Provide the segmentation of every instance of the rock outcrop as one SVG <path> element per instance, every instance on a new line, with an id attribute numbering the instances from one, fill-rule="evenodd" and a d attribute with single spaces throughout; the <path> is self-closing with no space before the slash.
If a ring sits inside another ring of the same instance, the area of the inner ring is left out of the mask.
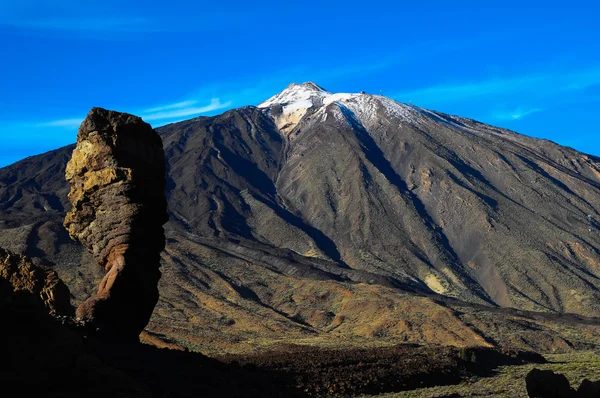
<path id="1" fill-rule="evenodd" d="M 593 382 L 587 379 L 584 379 L 577 390 L 572 388 L 567 378 L 563 374 L 555 373 L 550 370 L 541 370 L 534 368 L 526 375 L 526 386 L 529 398 L 595 398 L 600 397 L 600 380 Z"/>
<path id="2" fill-rule="evenodd" d="M 600 380 L 593 382 L 585 378 L 580 385 L 577 391 L 577 398 L 595 398 L 600 397 Z"/>
<path id="3" fill-rule="evenodd" d="M 4 279 L 11 288 L 16 293 L 20 292 L 27 293 L 39 298 L 50 314 L 69 316 L 72 312 L 72 308 L 70 302 L 70 295 L 68 287 L 60 280 L 56 272 L 38 267 L 25 257 L 0 248 L 0 279 Z"/>
<path id="4" fill-rule="evenodd" d="M 568 380 L 564 375 L 556 373 L 550 370 L 542 370 L 535 368 L 526 375 L 526 385 L 528 396 L 532 398 L 562 398 L 575 397 L 575 391 L 572 389 Z"/>
<path id="5" fill-rule="evenodd" d="M 78 134 L 76 147 L 66 169 L 66 177 L 71 187 L 69 198 L 73 208 L 66 216 L 64 224 L 72 238 L 82 243 L 93 256 L 106 273 L 98 288 L 97 294 L 81 304 L 76 311 L 77 318 L 95 327 L 103 334 L 124 339 L 136 339 L 147 324 L 158 299 L 158 282 L 160 278 L 160 254 L 166 244 L 162 225 L 168 220 L 165 190 L 165 160 L 161 139 L 151 126 L 136 116 L 93 107 L 81 125 Z"/>
<path id="6" fill-rule="evenodd" d="M 85 331 L 70 321 L 72 310 L 69 300 L 69 290 L 53 271 L 40 268 L 26 257 L 0 249 L 0 351 L 0 379 L 3 391 L 18 391 L 20 396 L 41 397 L 75 397 L 79 396 L 96 397 L 110 396 L 143 397 L 151 396 L 151 392 L 143 390 L 132 378 L 121 371 L 104 363 L 94 351 L 105 353 L 113 344 L 106 344 L 96 349 L 80 332 Z"/>

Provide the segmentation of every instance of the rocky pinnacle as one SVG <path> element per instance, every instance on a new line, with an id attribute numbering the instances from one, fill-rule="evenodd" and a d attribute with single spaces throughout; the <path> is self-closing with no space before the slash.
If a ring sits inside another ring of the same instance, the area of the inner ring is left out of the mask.
<path id="1" fill-rule="evenodd" d="M 93 256 L 106 273 L 99 286 L 96 295 L 88 299 L 77 308 L 76 317 L 100 330 L 103 335 L 124 339 L 136 339 L 147 324 L 158 300 L 158 282 L 160 278 L 160 254 L 166 244 L 163 225 L 168 219 L 165 190 L 165 160 L 161 139 L 149 124 L 142 121 L 140 117 L 93 107 L 79 128 L 76 147 L 66 169 L 66 178 L 72 188 L 68 196 L 73 208 L 66 216 L 64 224 L 72 238 L 82 243 Z"/>

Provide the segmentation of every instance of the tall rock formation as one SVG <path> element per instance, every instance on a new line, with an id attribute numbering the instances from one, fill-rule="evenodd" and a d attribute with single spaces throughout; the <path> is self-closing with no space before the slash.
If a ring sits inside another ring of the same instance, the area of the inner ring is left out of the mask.
<path id="1" fill-rule="evenodd" d="M 158 299 L 158 282 L 160 278 L 160 253 L 166 244 L 162 225 L 168 220 L 165 190 L 165 160 L 161 139 L 150 125 L 137 116 L 93 107 L 81 125 L 78 134 L 76 147 L 66 169 L 66 178 L 72 188 L 68 196 L 73 208 L 66 216 L 64 224 L 72 238 L 82 243 L 104 269 L 106 273 L 98 288 L 97 294 L 83 302 L 76 311 L 77 317 L 99 329 L 102 334 L 125 339 L 135 339 L 147 324 Z"/>

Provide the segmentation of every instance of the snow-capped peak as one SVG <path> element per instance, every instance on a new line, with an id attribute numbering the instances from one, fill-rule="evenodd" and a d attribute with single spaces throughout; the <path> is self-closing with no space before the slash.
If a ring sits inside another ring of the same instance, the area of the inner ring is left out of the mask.
<path id="1" fill-rule="evenodd" d="M 302 101 L 310 101 L 313 97 L 317 98 L 326 96 L 331 94 L 319 86 L 312 82 L 308 82 L 300 84 L 293 83 L 281 92 L 272 97 L 266 101 L 258 105 L 259 108 L 265 108 L 277 104 L 285 105 Z"/>
<path id="2" fill-rule="evenodd" d="M 412 120 L 417 112 L 416 107 L 403 104 L 381 96 L 368 95 L 363 92 L 355 94 L 347 93 L 332 93 L 311 82 L 300 84 L 292 84 L 278 94 L 257 106 L 261 108 L 270 108 L 270 113 L 281 132 L 285 134 L 289 134 L 307 113 L 312 110 L 311 115 L 321 111 L 334 102 L 352 111 L 363 124 L 372 124 L 378 116 L 378 109 L 382 109 L 389 115 L 405 121 Z M 274 107 L 278 105 L 278 110 Z"/>

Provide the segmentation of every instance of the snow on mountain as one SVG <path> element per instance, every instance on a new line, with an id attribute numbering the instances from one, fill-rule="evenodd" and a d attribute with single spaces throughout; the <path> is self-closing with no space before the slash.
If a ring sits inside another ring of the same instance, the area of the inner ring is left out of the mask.
<path id="1" fill-rule="evenodd" d="M 308 83 L 298 84 L 293 83 L 281 92 L 272 97 L 257 106 L 260 108 L 265 108 L 277 104 L 290 104 L 309 101 L 314 97 L 324 97 L 332 94 L 312 82 L 306 82 Z"/>
<path id="2" fill-rule="evenodd" d="M 405 122 L 415 122 L 422 118 L 421 109 L 415 106 L 403 104 L 385 97 L 360 93 L 332 93 L 311 82 L 300 84 L 292 84 L 278 94 L 258 105 L 259 108 L 271 108 L 273 117 L 279 129 L 284 133 L 289 133 L 311 109 L 316 113 L 324 112 L 323 121 L 327 117 L 325 111 L 330 104 L 335 103 L 352 111 L 360 122 L 365 125 L 373 125 L 378 119 L 377 114 L 383 110 L 390 116 Z M 334 116 L 340 114 L 336 112 Z"/>

